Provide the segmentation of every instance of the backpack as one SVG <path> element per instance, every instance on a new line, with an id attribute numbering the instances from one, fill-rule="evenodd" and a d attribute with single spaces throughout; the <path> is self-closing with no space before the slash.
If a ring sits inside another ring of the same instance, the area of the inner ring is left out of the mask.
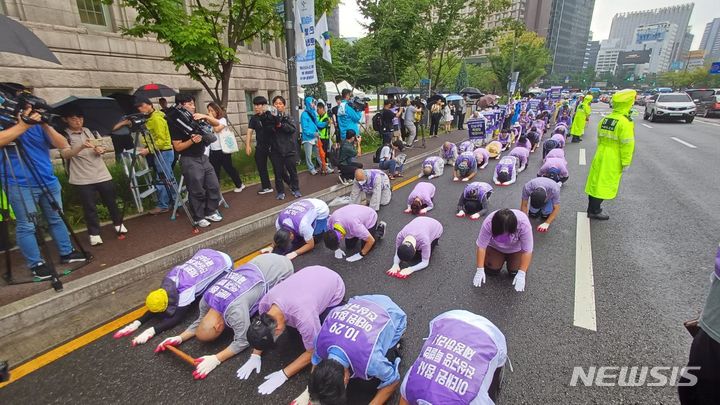
<path id="1" fill-rule="evenodd" d="M 372 118 L 372 124 L 373 130 L 377 131 L 379 132 L 383 130 L 383 125 L 382 116 L 380 112 L 377 112 Z"/>
<path id="2" fill-rule="evenodd" d="M 373 162 L 376 163 L 380 163 L 380 155 L 382 150 L 385 146 L 386 145 L 381 145 L 376 151 L 373 157 Z"/>
<path id="3" fill-rule="evenodd" d="M 340 165 L 340 147 L 336 147 L 338 148 L 332 147 L 330 150 L 326 155 L 326 159 L 329 160 L 330 164 L 334 167 L 338 168 Z"/>

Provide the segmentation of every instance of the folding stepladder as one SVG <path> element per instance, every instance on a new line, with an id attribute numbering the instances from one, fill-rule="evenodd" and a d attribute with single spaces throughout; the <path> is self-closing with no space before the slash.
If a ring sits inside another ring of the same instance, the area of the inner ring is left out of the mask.
<path id="1" fill-rule="evenodd" d="M 126 150 L 121 153 L 121 157 L 125 173 L 128 178 L 130 183 L 130 187 L 134 202 L 139 213 L 144 212 L 143 200 L 155 194 L 156 190 L 153 174 L 144 156 L 138 155 L 133 159 L 133 150 Z M 135 166 L 133 171 L 133 161 Z"/>
<path id="2" fill-rule="evenodd" d="M 187 188 L 184 182 L 184 175 L 181 175 L 180 180 L 178 184 L 178 189 L 180 190 L 179 197 L 175 199 L 171 216 L 171 220 L 175 220 L 177 211 L 183 204 L 189 204 Z M 221 192 L 221 198 L 219 203 L 225 208 L 229 208 L 229 206 Z"/>

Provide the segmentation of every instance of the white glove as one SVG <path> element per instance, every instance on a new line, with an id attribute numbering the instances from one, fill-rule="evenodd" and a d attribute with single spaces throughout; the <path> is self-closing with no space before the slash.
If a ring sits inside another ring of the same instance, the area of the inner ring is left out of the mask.
<path id="1" fill-rule="evenodd" d="M 481 267 L 477 268 L 476 273 L 473 279 L 473 285 L 476 287 L 481 287 L 482 285 L 486 280 L 486 276 L 484 268 Z"/>
<path id="2" fill-rule="evenodd" d="M 409 206 L 408 208 L 404 210 L 404 213 L 411 213 L 411 209 Z"/>
<path id="3" fill-rule="evenodd" d="M 336 249 L 334 253 L 336 259 L 343 259 L 346 255 L 346 253 L 341 249 Z"/>
<path id="4" fill-rule="evenodd" d="M 356 253 L 356 254 L 352 256 L 347 258 L 346 261 L 351 262 L 355 262 L 360 260 L 364 257 L 359 253 Z"/>
<path id="5" fill-rule="evenodd" d="M 435 175 L 429 175 L 428 178 L 429 180 L 434 178 L 435 177 L 437 176 Z"/>
<path id="6" fill-rule="evenodd" d="M 292 260 L 298 256 L 298 254 L 294 251 L 289 253 L 288 253 L 285 255 L 288 259 Z"/>
<path id="7" fill-rule="evenodd" d="M 256 354 L 251 354 L 250 358 L 247 361 L 244 365 L 237 370 L 237 378 L 244 380 L 248 379 L 254 369 L 256 373 L 259 373 L 261 369 L 261 356 Z"/>
<path id="8" fill-rule="evenodd" d="M 465 216 L 465 212 L 462 210 L 461 210 L 456 214 L 457 215 L 455 216 L 460 218 Z"/>
<path id="9" fill-rule="evenodd" d="M 544 223 L 543 223 L 537 227 L 537 231 L 543 233 L 547 232 L 550 225 L 546 222 Z"/>
<path id="10" fill-rule="evenodd" d="M 466 182 L 469 181 L 469 178 L 464 178 L 463 177 L 462 182 Z"/>
<path id="11" fill-rule="evenodd" d="M 263 254 L 271 253 L 273 249 L 272 247 L 266 247 L 264 248 L 263 248 L 259 251 L 262 255 Z"/>
<path id="12" fill-rule="evenodd" d="M 518 271 L 518 272 L 514 278 L 512 283 L 515 287 L 516 292 L 522 292 L 525 290 L 526 278 L 526 272 L 524 271 Z"/>
<path id="13" fill-rule="evenodd" d="M 479 219 L 480 217 L 480 213 L 478 212 L 475 213 L 470 216 L 470 219 L 475 220 Z"/>
<path id="14" fill-rule="evenodd" d="M 210 355 L 208 356 L 203 356 L 195 360 L 196 365 L 196 369 L 193 373 L 194 379 L 203 379 L 221 363 L 221 362 L 216 355 Z"/>
<path id="15" fill-rule="evenodd" d="M 400 269 L 399 265 L 393 265 L 390 269 L 386 271 L 386 274 L 390 275 L 394 275 L 398 273 L 400 270 Z"/>
<path id="16" fill-rule="evenodd" d="M 144 331 L 139 335 L 132 340 L 132 344 L 133 346 L 140 345 L 145 343 L 155 335 L 155 332 L 154 327 L 150 327 Z"/>
<path id="17" fill-rule="evenodd" d="M 288 379 L 283 370 L 279 370 L 266 376 L 265 379 L 266 381 L 258 387 L 258 393 L 263 395 L 267 395 L 272 393 L 279 387 L 287 381 Z"/>
<path id="18" fill-rule="evenodd" d="M 131 334 L 137 330 L 141 324 L 142 323 L 138 320 L 133 321 L 133 322 L 116 332 L 113 336 L 116 339 L 127 336 Z"/>
<path id="19" fill-rule="evenodd" d="M 453 180 L 454 181 L 456 182 L 460 179 L 458 177 L 454 177 Z"/>
<path id="20" fill-rule="evenodd" d="M 419 213 L 420 215 L 424 215 L 427 214 L 428 210 L 427 208 L 424 208 L 420 210 Z"/>
<path id="21" fill-rule="evenodd" d="M 290 403 L 290 405 L 311 405 L 309 393 L 309 389 L 306 387 L 302 394 L 301 394 Z"/>
<path id="22" fill-rule="evenodd" d="M 416 177 L 421 178 L 422 178 L 424 174 L 422 172 Z"/>
<path id="23" fill-rule="evenodd" d="M 166 350 L 166 346 L 176 346 L 180 345 L 183 341 L 181 337 L 179 336 L 175 336 L 164 339 L 159 345 L 158 345 L 154 351 L 156 353 L 158 353 Z"/>

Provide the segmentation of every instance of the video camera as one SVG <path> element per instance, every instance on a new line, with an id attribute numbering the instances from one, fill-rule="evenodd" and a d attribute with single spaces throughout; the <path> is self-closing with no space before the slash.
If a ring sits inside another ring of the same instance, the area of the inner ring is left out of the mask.
<path id="1" fill-rule="evenodd" d="M 213 143 L 217 138 L 213 131 L 212 127 L 208 123 L 203 120 L 197 121 L 193 119 L 193 114 L 189 111 L 179 106 L 176 106 L 168 109 L 166 113 L 166 119 L 169 125 L 183 132 L 189 137 L 195 134 L 201 135 L 203 139 L 203 143 L 206 145 Z"/>
<path id="2" fill-rule="evenodd" d="M 14 126 L 18 123 L 17 117 L 24 109 L 31 108 L 33 112 L 38 112 L 41 116 L 41 120 L 37 122 L 25 116 L 20 116 L 25 123 L 32 125 L 41 123 L 49 123 L 58 115 L 50 113 L 51 107 L 42 99 L 26 92 L 20 92 L 16 96 L 0 89 L 0 126 L 4 129 Z"/>
<path id="3" fill-rule="evenodd" d="M 136 131 L 140 130 L 147 121 L 149 117 L 148 115 L 141 113 L 135 113 L 123 116 L 123 120 L 129 120 L 130 124 L 131 131 Z"/>
<path id="4" fill-rule="evenodd" d="M 347 102 L 355 111 L 361 112 L 365 110 L 365 109 L 368 105 L 369 104 L 366 102 L 370 100 L 366 98 L 360 98 L 359 96 L 355 96 Z"/>

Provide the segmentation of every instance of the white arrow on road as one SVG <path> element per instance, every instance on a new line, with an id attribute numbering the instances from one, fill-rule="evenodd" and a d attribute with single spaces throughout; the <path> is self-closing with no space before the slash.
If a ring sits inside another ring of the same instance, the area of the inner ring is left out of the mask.
<path id="1" fill-rule="evenodd" d="M 576 241 L 575 295 L 574 302 L 574 326 L 597 331 L 596 322 L 596 315 L 591 241 L 590 226 L 590 222 L 586 212 L 577 212 Z"/>

